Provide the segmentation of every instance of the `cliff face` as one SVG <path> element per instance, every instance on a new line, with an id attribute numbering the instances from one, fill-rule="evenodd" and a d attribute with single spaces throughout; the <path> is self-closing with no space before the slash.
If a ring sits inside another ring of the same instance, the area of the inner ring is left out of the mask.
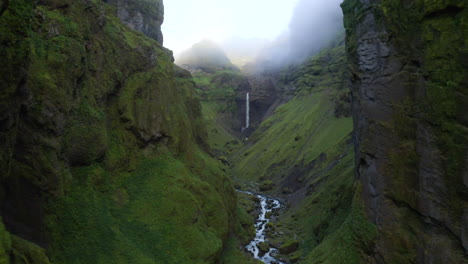
<path id="1" fill-rule="evenodd" d="M 139 31 L 154 39 L 162 45 L 163 43 L 163 35 L 161 30 L 161 26 L 164 20 L 164 11 L 163 0 L 140 0 L 136 1 L 130 0 L 103 0 L 106 2 L 116 7 L 117 9 L 117 15 L 122 21 L 125 24 L 132 29 Z"/>
<path id="2" fill-rule="evenodd" d="M 47 263 L 45 251 L 54 263 L 152 263 L 156 260 L 166 263 L 197 263 L 214 262 L 219 259 L 234 218 L 235 195 L 231 186 L 218 164 L 199 147 L 205 130 L 201 121 L 201 107 L 194 95 L 194 86 L 189 73 L 175 66 L 169 51 L 154 40 L 125 26 L 114 14 L 115 9 L 101 1 L 48 0 L 38 1 L 11 1 L 0 17 L 0 204 L 0 263 Z M 145 1 L 131 1 L 133 5 L 150 3 Z"/>
<path id="3" fill-rule="evenodd" d="M 468 100 L 468 10 L 466 1 L 402 1 L 383 0 L 379 1 L 347 0 L 342 4 L 344 12 L 347 37 L 347 52 L 352 78 L 353 111 L 355 128 L 356 174 L 363 186 L 363 198 L 369 219 L 379 227 L 379 235 L 372 254 L 372 263 L 464 263 L 468 252 L 468 142 L 468 121 L 466 111 Z"/>

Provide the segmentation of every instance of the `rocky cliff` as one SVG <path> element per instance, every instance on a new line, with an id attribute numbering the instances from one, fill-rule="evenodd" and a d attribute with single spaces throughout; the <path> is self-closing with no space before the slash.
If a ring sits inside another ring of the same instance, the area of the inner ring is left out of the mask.
<path id="1" fill-rule="evenodd" d="M 161 30 L 161 26 L 164 20 L 164 11 L 163 0 L 140 0 L 136 1 L 130 0 L 102 0 L 116 7 L 117 11 L 117 15 L 122 21 L 125 24 L 132 29 L 142 32 L 149 37 L 154 39 L 162 45 L 163 43 L 163 35 Z"/>
<path id="2" fill-rule="evenodd" d="M 342 5 L 345 16 L 347 52 L 352 79 L 353 113 L 355 130 L 354 139 L 356 151 L 356 175 L 363 187 L 362 198 L 366 205 L 368 218 L 378 226 L 379 234 L 374 247 L 369 253 L 371 263 L 466 263 L 468 251 L 468 118 L 466 111 L 468 100 L 468 10 L 466 0 L 406 1 L 382 0 L 378 1 L 346 0 Z"/>
<path id="3" fill-rule="evenodd" d="M 115 8 L 101 1 L 47 0 L 40 1 L 12 0 L 0 17 L 0 222 L 0 263 L 48 263 L 48 259 L 55 263 L 211 263 L 219 261 L 227 238 L 235 221 L 235 194 L 219 163 L 204 152 L 204 127 L 201 121 L 201 107 L 194 94 L 194 85 L 189 73 L 175 66 L 170 52 L 153 39 L 124 25 L 115 14 Z M 117 1 L 119 9 L 122 5 L 144 7 L 154 1 Z M 161 14 L 161 4 L 155 9 L 145 7 L 146 11 Z M 159 31 L 146 23 L 146 29 Z M 162 16 L 149 15 L 158 21 Z"/>

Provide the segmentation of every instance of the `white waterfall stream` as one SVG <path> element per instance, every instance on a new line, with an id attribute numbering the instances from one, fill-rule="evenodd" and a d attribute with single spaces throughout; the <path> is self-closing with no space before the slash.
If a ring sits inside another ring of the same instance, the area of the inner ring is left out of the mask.
<path id="1" fill-rule="evenodd" d="M 245 129 L 249 128 L 250 124 L 250 105 L 249 92 L 247 92 L 246 95 L 246 110 L 245 123 L 245 127 L 240 128 L 242 133 Z"/>
<path id="2" fill-rule="evenodd" d="M 250 105 L 249 96 L 249 92 L 247 92 L 246 95 L 246 125 L 245 129 L 249 128 L 250 116 Z"/>
<path id="3" fill-rule="evenodd" d="M 257 219 L 255 224 L 256 234 L 255 238 L 245 247 L 254 257 L 254 258 L 259 260 L 266 264 L 286 264 L 278 260 L 273 256 L 279 251 L 276 248 L 270 247 L 269 251 L 263 254 L 260 250 L 259 244 L 266 241 L 266 234 L 265 230 L 267 225 L 270 221 L 270 217 L 267 217 L 268 213 L 278 210 L 281 206 L 278 200 L 273 199 L 260 195 L 256 195 L 260 201 L 261 211 Z M 251 195 L 255 195 L 255 194 L 248 192 L 243 192 Z"/>

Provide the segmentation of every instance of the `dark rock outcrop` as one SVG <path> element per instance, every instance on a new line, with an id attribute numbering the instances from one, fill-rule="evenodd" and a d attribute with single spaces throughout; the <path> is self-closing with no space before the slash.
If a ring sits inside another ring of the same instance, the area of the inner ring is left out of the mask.
<path id="1" fill-rule="evenodd" d="M 164 11 L 163 0 L 140 0 L 136 1 L 132 0 L 105 0 L 104 2 L 111 4 L 117 8 L 117 15 L 122 21 L 126 25 L 133 29 L 141 32 L 157 41 L 162 45 L 163 43 L 163 35 L 161 29 L 164 19 Z"/>
<path id="2" fill-rule="evenodd" d="M 466 1 L 388 1 L 346 0 L 342 5 L 344 11 L 347 36 L 347 51 L 353 86 L 352 91 L 355 132 L 354 136 L 356 152 L 356 176 L 363 185 L 363 199 L 366 205 L 369 219 L 378 226 L 380 232 L 372 254 L 373 263 L 465 263 L 468 252 L 468 191 L 466 183 L 468 148 L 468 132 L 466 116 L 468 101 L 468 52 L 467 48 L 468 10 Z"/>
<path id="3" fill-rule="evenodd" d="M 279 98 L 277 85 L 275 83 L 276 79 L 270 76 L 260 75 L 254 75 L 249 77 L 249 82 L 251 87 L 250 96 L 251 123 L 252 127 L 258 127 L 262 121 L 263 121 L 282 103 L 277 101 Z"/>

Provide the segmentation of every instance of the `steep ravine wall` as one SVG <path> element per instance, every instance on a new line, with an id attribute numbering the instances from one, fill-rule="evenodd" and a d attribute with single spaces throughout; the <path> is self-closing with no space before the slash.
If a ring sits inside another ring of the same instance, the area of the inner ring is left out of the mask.
<path id="1" fill-rule="evenodd" d="M 346 0 L 342 5 L 345 16 L 347 54 L 352 78 L 353 111 L 355 130 L 354 138 L 356 153 L 356 176 L 363 185 L 363 198 L 369 219 L 378 226 L 379 234 L 374 249 L 370 254 L 372 263 L 466 263 L 468 248 L 468 119 L 467 111 L 468 99 L 468 3 L 464 0 L 410 1 L 382 0 L 378 1 L 356 0 Z"/>
<path id="2" fill-rule="evenodd" d="M 48 263 L 48 258 L 55 263 L 213 263 L 219 261 L 226 240 L 235 222 L 235 193 L 220 164 L 204 151 L 204 127 L 201 121 L 201 107 L 194 94 L 194 85 L 189 73 L 173 65 L 171 53 L 156 41 L 124 25 L 115 14 L 115 8 L 101 1 L 79 0 L 44 0 L 40 1 L 12 0 L 0 18 L 0 263 Z M 146 4 L 152 1 L 130 1 Z"/>
<path id="3" fill-rule="evenodd" d="M 164 11 L 163 0 L 140 0 L 136 1 L 132 0 L 103 0 L 103 1 L 117 7 L 117 15 L 121 20 L 121 21 L 132 29 L 139 31 L 159 42 L 162 46 L 163 42 L 163 35 L 161 30 L 161 26 L 164 20 Z"/>

